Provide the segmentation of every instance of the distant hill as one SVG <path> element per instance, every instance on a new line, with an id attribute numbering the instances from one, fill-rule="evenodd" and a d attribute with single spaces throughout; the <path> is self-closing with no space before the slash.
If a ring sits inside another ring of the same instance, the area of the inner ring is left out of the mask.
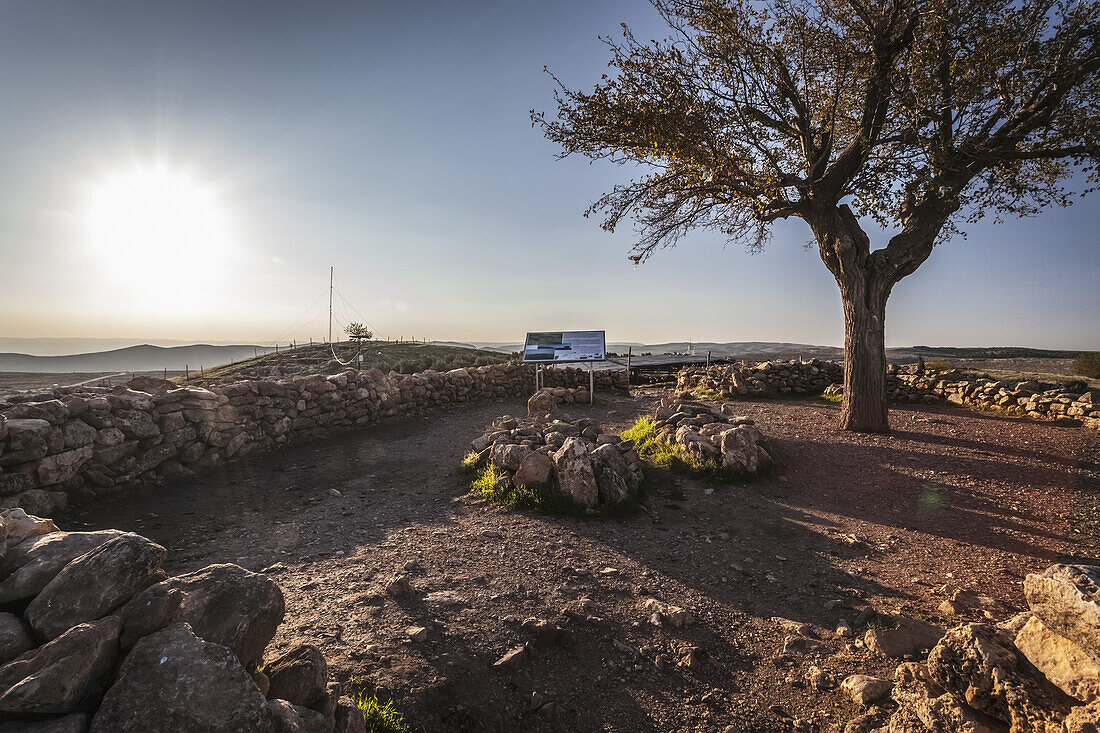
<path id="1" fill-rule="evenodd" d="M 203 344 L 171 347 L 164 347 L 145 344 L 107 351 L 57 356 L 38 356 L 14 353 L 0 353 L 0 371 L 9 372 L 39 373 L 149 371 L 161 370 L 178 371 L 186 368 L 211 367 L 249 358 L 272 351 L 270 347 L 243 345 L 216 346 Z"/>

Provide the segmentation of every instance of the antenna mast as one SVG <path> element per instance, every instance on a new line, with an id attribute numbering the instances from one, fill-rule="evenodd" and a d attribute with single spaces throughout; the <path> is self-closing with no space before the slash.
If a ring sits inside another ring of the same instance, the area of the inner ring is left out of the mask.
<path id="1" fill-rule="evenodd" d="M 329 321 L 328 338 L 330 345 L 332 342 L 332 326 L 333 304 L 333 273 L 334 267 L 330 266 L 330 287 L 329 310 Z"/>

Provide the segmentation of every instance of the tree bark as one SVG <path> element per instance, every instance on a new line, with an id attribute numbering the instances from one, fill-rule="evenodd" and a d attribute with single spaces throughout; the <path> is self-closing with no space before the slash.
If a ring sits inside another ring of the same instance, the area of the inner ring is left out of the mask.
<path id="1" fill-rule="evenodd" d="M 840 423 L 842 429 L 864 432 L 889 432 L 886 386 L 886 368 L 884 331 L 886 302 L 889 292 L 888 288 L 871 283 L 852 289 L 842 289 L 845 323 L 845 357 L 843 402 Z"/>

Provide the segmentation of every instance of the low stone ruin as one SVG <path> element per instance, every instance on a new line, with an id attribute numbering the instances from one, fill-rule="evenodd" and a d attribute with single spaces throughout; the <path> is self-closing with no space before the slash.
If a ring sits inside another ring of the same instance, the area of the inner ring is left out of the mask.
<path id="1" fill-rule="evenodd" d="M 284 617 L 284 597 L 279 587 L 266 576 L 231 564 L 218 564 L 171 578 L 160 568 L 166 548 L 138 535 L 115 530 L 60 532 L 53 522 L 14 508 L 0 512 L 0 722 L 0 732 L 35 731 L 58 733 L 133 733 L 152 731 L 180 733 L 324 733 L 365 731 L 365 722 L 355 703 L 329 681 L 326 661 L 319 649 L 306 644 L 264 664 L 264 651 Z"/>
<path id="2" fill-rule="evenodd" d="M 992 622 L 962 624 L 942 634 L 923 662 L 902 662 L 892 680 L 852 674 L 841 686 L 858 703 L 872 709 L 848 724 L 847 732 L 918 733 L 937 731 L 964 731 L 968 733 L 991 733 L 1037 731 L 1045 733 L 1095 733 L 1100 730 L 1100 567 L 1058 564 L 1025 579 L 1024 588 L 1029 610 L 995 626 Z"/>
<path id="3" fill-rule="evenodd" d="M 727 405 L 720 409 L 691 399 L 690 394 L 682 393 L 662 400 L 654 415 L 658 436 L 682 449 L 701 463 L 718 466 L 739 476 L 750 477 L 766 470 L 774 463 L 773 458 L 764 445 L 765 439 L 751 418 L 729 414 Z"/>
<path id="4" fill-rule="evenodd" d="M 593 420 L 586 418 L 569 421 L 556 419 L 545 423 L 538 418 L 522 419 L 504 416 L 493 421 L 491 429 L 471 443 L 471 450 L 477 454 L 477 464 L 489 464 L 498 475 L 497 484 L 502 489 L 531 487 L 554 483 L 561 492 L 582 507 L 589 508 L 619 504 L 636 493 L 643 477 L 641 461 L 631 441 L 625 441 L 613 434 L 603 433 Z"/>
<path id="5" fill-rule="evenodd" d="M 1068 392 L 1064 387 L 1039 382 L 970 377 L 959 371 L 919 372 L 916 367 L 901 367 L 891 364 L 886 369 L 886 389 L 888 398 L 894 402 L 945 403 L 980 409 L 993 409 L 1029 418 L 1100 429 L 1100 390 Z M 838 396 L 843 394 L 843 364 L 815 359 L 765 362 L 756 365 L 730 364 L 685 367 L 677 374 L 677 389 L 706 393 L 724 399 L 767 394 L 822 394 Z"/>

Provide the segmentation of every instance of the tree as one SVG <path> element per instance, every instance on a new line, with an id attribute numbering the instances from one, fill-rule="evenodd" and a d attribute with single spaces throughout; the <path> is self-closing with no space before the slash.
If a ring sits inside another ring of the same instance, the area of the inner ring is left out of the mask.
<path id="1" fill-rule="evenodd" d="M 758 251 L 767 241 L 771 222 L 795 216 L 807 222 L 818 252 L 840 288 L 845 320 L 845 373 L 842 427 L 865 431 L 888 431 L 885 385 L 885 309 L 892 287 L 928 259 L 934 246 L 959 233 L 958 225 L 987 216 L 1029 215 L 1051 205 L 1069 205 L 1074 195 L 1061 185 L 1072 177 L 1086 194 L 1097 184 L 1100 119 L 1099 3 L 1095 0 L 783 0 L 652 0 L 672 32 L 664 41 L 639 42 L 624 23 L 622 40 L 607 39 L 611 69 L 591 92 L 573 91 L 558 81 L 556 119 L 532 110 L 532 120 L 563 152 L 637 166 L 644 174 L 604 194 L 584 214 L 603 213 L 603 228 L 612 232 L 624 218 L 633 218 L 639 237 L 630 259 L 641 264 L 659 247 L 672 246 L 691 229 L 715 230 Z M 874 249 L 868 228 L 879 237 Z"/>
<path id="2" fill-rule="evenodd" d="M 369 328 L 360 323 L 353 322 L 344 329 L 350 340 L 359 341 L 372 339 L 374 334 Z"/>

